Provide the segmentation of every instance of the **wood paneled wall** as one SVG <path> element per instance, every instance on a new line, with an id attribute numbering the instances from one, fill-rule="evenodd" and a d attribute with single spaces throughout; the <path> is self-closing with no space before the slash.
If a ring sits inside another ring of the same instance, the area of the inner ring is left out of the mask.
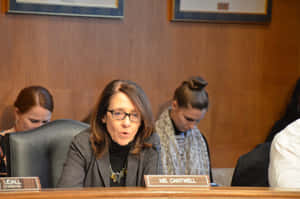
<path id="1" fill-rule="evenodd" d="M 0 13 L 0 123 L 4 127 L 8 119 L 7 113 L 20 89 L 29 85 L 38 84 L 49 88 L 55 98 L 55 107 L 53 119 L 66 118 L 81 120 L 88 114 L 104 86 L 111 80 L 116 78 L 129 79 L 137 82 L 144 88 L 152 103 L 154 113 L 157 113 L 159 105 L 171 98 L 174 90 L 182 80 L 192 75 L 201 75 L 209 82 L 208 89 L 211 105 L 205 118 L 198 126 L 207 138 L 210 146 L 213 167 L 234 167 L 238 157 L 245 153 L 264 140 L 273 123 L 279 118 L 289 98 L 299 74 L 300 60 L 300 0 L 273 0 L 272 22 L 268 25 L 171 22 L 167 21 L 167 1 L 157 0 L 125 0 L 125 15 L 124 20 L 92 18 L 8 14 Z"/>

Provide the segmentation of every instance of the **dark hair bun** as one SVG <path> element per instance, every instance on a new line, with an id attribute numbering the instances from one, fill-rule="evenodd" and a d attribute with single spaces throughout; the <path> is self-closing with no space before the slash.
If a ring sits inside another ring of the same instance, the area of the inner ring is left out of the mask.
<path id="1" fill-rule="evenodd" d="M 188 87 L 192 90 L 199 90 L 199 91 L 201 90 L 208 84 L 203 78 L 199 77 L 192 77 L 187 81 L 183 83 L 189 84 L 188 85 Z"/>

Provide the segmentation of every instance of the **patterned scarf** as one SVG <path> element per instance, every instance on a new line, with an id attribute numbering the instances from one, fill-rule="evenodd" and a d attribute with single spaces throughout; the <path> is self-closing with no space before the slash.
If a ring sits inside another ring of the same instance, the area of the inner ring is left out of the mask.
<path id="1" fill-rule="evenodd" d="M 209 156 L 206 142 L 203 136 L 200 132 L 197 127 L 192 128 L 186 132 L 184 142 L 184 150 L 180 149 L 175 136 L 175 132 L 169 112 L 170 109 L 166 109 L 160 116 L 155 125 L 156 130 L 160 137 L 161 147 L 161 155 L 163 171 L 164 174 L 173 175 L 209 175 L 210 167 Z M 180 155 L 180 151 L 184 151 L 182 155 Z"/>

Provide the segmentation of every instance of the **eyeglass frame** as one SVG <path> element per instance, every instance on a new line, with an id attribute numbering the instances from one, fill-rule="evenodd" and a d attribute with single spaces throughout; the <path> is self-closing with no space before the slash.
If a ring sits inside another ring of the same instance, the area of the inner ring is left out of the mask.
<path id="1" fill-rule="evenodd" d="M 139 116 L 136 121 L 131 119 L 131 118 L 133 115 L 133 113 L 128 113 L 124 111 L 120 110 L 119 111 L 113 110 L 108 110 L 106 111 L 111 113 L 113 119 L 118 120 L 120 121 L 125 119 L 127 115 L 129 119 L 131 122 L 137 123 L 141 121 L 141 117 Z M 114 118 L 117 117 L 113 114 L 116 112 L 120 112 L 125 114 L 124 115 L 123 118 L 119 119 Z"/>

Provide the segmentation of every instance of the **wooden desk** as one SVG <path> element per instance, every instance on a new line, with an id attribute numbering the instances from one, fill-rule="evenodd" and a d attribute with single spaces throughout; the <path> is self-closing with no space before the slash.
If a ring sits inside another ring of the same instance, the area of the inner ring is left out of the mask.
<path id="1" fill-rule="evenodd" d="M 0 198 L 11 199 L 73 199 L 77 199 L 116 198 L 128 199 L 159 198 L 171 198 L 173 199 L 180 198 L 189 199 L 187 198 L 218 199 L 226 199 L 230 198 L 239 199 L 252 199 L 256 198 L 263 199 L 269 199 L 300 198 L 300 190 L 284 189 L 255 188 L 222 187 L 200 188 L 159 188 L 126 187 L 122 188 L 93 188 L 71 189 L 53 189 L 43 190 L 39 192 L 0 192 Z"/>

